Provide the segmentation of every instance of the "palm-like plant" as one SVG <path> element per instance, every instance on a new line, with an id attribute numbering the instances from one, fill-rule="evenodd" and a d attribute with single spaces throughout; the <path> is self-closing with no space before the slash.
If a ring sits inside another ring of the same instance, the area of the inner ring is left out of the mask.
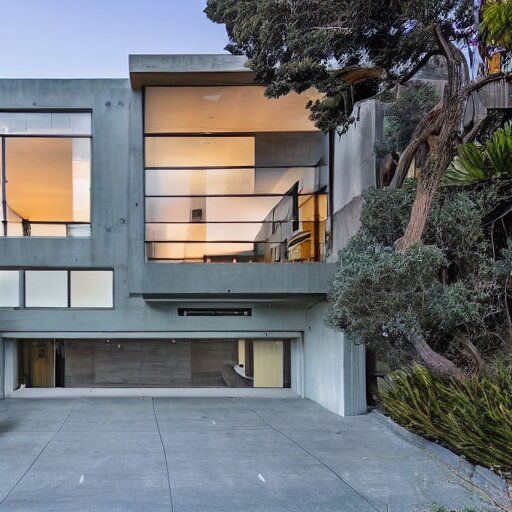
<path id="1" fill-rule="evenodd" d="M 510 27 L 512 26 L 512 0 L 504 0 L 492 4 L 486 7 L 480 27 L 481 34 L 484 40 L 495 45 L 507 48 L 512 48 L 512 31 Z"/>
<path id="2" fill-rule="evenodd" d="M 476 142 L 467 143 L 460 146 L 457 155 L 446 172 L 443 184 L 446 186 L 464 186 L 491 179 L 501 179 L 512 178 L 512 123 L 508 123 L 503 127 L 494 132 L 490 139 L 483 144 Z"/>

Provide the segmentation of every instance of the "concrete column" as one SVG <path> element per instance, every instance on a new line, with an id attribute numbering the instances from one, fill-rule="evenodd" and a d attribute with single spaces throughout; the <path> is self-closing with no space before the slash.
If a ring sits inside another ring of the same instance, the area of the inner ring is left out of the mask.
<path id="1" fill-rule="evenodd" d="M 314 401 L 338 415 L 345 416 L 364 414 L 366 410 L 365 348 L 351 343 L 343 333 L 329 329 L 325 324 L 324 320 L 327 310 L 327 302 L 322 302 L 308 310 L 307 319 L 307 328 L 304 334 L 304 381 L 305 397 Z"/>
<path id="2" fill-rule="evenodd" d="M 4 384 L 5 378 L 5 370 L 4 372 L 5 364 L 5 357 L 4 342 L 4 338 L 0 337 L 0 399 L 4 399 L 5 397 L 5 388 Z"/>
<path id="3" fill-rule="evenodd" d="M 365 345 L 357 345 L 353 343 L 345 336 L 343 336 L 343 407 L 342 416 L 350 416 L 364 414 L 367 408 L 366 393 Z"/>
<path id="4" fill-rule="evenodd" d="M 1 398 L 9 397 L 9 396 L 17 386 L 18 376 L 17 345 L 15 340 L 2 338 L 2 366 L 1 364 L 2 372 L 1 381 L 2 390 Z"/>

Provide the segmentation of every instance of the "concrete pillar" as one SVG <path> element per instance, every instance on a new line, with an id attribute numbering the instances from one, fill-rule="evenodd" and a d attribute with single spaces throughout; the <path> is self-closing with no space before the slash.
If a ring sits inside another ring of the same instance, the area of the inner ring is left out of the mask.
<path id="1" fill-rule="evenodd" d="M 1 396 L 2 398 L 9 397 L 12 392 L 17 388 L 18 376 L 17 348 L 17 344 L 16 340 L 2 338 L 2 364 L 1 366 L 2 370 L 1 381 L 2 391 Z"/>
<path id="2" fill-rule="evenodd" d="M 323 302 L 309 309 L 307 316 L 307 329 L 304 334 L 304 383 L 305 397 L 314 401 L 338 415 L 345 416 L 364 414 L 367 408 L 366 399 L 365 353 L 365 346 L 356 345 L 349 341 L 343 333 L 330 329 L 325 325 L 324 320 L 327 309 L 327 303 Z"/>
<path id="3" fill-rule="evenodd" d="M 343 336 L 343 407 L 342 416 L 350 416 L 364 414 L 367 408 L 366 393 L 366 376 L 365 353 L 365 346 L 352 343 L 346 336 Z"/>
<path id="4" fill-rule="evenodd" d="M 5 370 L 4 372 L 5 364 L 5 357 L 4 342 L 4 338 L 0 337 L 0 399 L 4 399 L 5 397 L 4 380 L 5 382 Z"/>

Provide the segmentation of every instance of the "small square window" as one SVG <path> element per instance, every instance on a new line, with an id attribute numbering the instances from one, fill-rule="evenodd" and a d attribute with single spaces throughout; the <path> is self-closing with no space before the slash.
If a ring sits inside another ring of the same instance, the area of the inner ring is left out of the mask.
<path id="1" fill-rule="evenodd" d="M 71 308 L 113 308 L 113 272 L 109 270 L 101 271 L 90 271 L 83 270 L 79 271 L 71 271 Z"/>
<path id="2" fill-rule="evenodd" d="M 20 273 L 18 270 L 0 270 L 0 307 L 5 308 L 10 308 L 19 307 L 20 305 L 19 283 Z"/>
<path id="3" fill-rule="evenodd" d="M 68 271 L 55 271 L 25 271 L 25 303 L 26 307 L 41 308 L 64 308 L 68 306 Z"/>

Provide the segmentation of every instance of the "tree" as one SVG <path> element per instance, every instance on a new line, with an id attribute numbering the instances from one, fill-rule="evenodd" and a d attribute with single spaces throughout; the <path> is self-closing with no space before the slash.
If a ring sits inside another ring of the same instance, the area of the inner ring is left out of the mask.
<path id="1" fill-rule="evenodd" d="M 463 117 L 466 103 L 473 93 L 488 84 L 506 77 L 502 72 L 470 80 L 467 64 L 460 47 L 472 37 L 474 29 L 474 4 L 473 0 L 346 0 L 208 0 L 205 12 L 214 22 L 225 23 L 230 40 L 227 49 L 233 53 L 246 55 L 259 83 L 266 85 L 266 94 L 270 97 L 278 97 L 293 91 L 300 93 L 314 86 L 323 94 L 323 98 L 309 104 L 312 120 L 323 130 L 339 129 L 343 131 L 353 122 L 352 109 L 355 102 L 374 97 L 382 90 L 408 82 L 435 54 L 444 56 L 447 66 L 447 82 L 442 100 L 419 123 L 408 145 L 401 155 L 396 171 L 398 184 L 402 184 L 412 160 L 430 137 L 437 136 L 437 141 L 422 172 L 408 223 L 402 236 L 396 242 L 396 248 L 402 252 L 421 241 L 434 196 L 461 141 L 474 136 L 475 129 L 468 134 L 463 134 Z M 493 28 L 493 34 L 502 33 Z"/>
<path id="2" fill-rule="evenodd" d="M 511 287 L 512 243 L 507 237 L 511 224 L 512 193 L 509 181 L 502 177 L 464 188 L 444 187 L 435 196 L 425 231 L 424 244 L 417 245 L 402 253 L 393 249 L 394 240 L 407 222 L 407 215 L 414 199 L 416 183 L 409 179 L 401 189 L 371 189 L 366 192 L 360 229 L 341 252 L 329 299 L 328 326 L 338 330 L 342 329 L 352 340 L 373 348 L 381 359 L 387 360 L 394 369 L 418 360 L 436 374 L 457 378 L 471 371 L 478 372 L 497 354 L 512 354 L 512 324 L 509 311 Z M 494 229 L 492 225 L 504 209 L 503 224 Z"/>

